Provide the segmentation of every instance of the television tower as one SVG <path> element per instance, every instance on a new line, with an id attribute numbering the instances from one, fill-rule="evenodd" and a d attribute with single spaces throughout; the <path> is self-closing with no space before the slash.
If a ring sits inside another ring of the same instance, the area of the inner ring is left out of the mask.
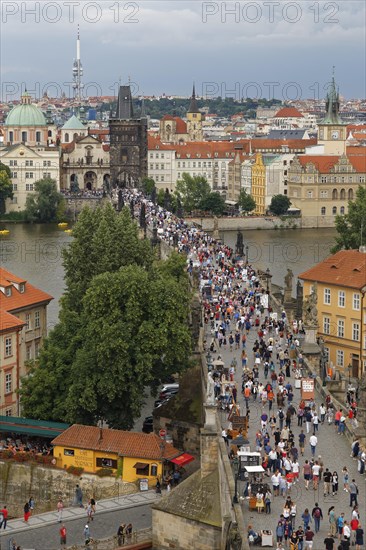
<path id="1" fill-rule="evenodd" d="M 80 57 L 80 33 L 79 26 L 78 24 L 77 43 L 77 49 L 76 58 L 73 64 L 73 81 L 74 99 L 80 102 L 82 98 L 82 91 L 85 85 L 81 81 L 83 74 L 83 70 Z"/>

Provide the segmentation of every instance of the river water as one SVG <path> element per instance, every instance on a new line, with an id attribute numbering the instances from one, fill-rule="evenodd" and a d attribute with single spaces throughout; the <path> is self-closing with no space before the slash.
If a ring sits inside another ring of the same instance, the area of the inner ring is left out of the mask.
<path id="1" fill-rule="evenodd" d="M 58 303 L 64 289 L 62 257 L 62 250 L 73 238 L 58 228 L 56 224 L 33 225 L 27 224 L 2 224 L 1 229 L 6 228 L 10 230 L 9 236 L 0 236 L 0 265 L 18 276 L 23 277 L 30 283 L 52 295 L 54 299 L 50 304 L 48 310 L 48 325 L 50 329 L 57 321 L 59 307 Z M 264 270 L 269 267 L 272 276 L 272 282 L 277 285 L 284 286 L 284 278 L 288 268 L 292 269 L 295 277 L 329 255 L 336 233 L 335 229 L 271 230 L 257 230 L 243 231 L 244 246 L 248 245 L 248 251 L 249 261 Z M 230 246 L 235 248 L 237 234 L 233 231 L 228 231 L 220 234 L 221 239 Z M 293 288 L 295 293 L 296 283 L 295 278 Z"/>

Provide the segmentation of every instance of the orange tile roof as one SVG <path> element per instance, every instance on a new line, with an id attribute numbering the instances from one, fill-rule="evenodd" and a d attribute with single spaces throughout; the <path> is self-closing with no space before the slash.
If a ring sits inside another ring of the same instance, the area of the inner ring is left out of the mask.
<path id="1" fill-rule="evenodd" d="M 25 289 L 24 293 L 20 293 L 14 285 L 12 288 L 11 296 L 6 296 L 0 290 L 0 308 L 8 312 L 16 311 L 20 309 L 29 307 L 38 304 L 51 301 L 54 297 L 43 291 L 38 289 L 25 280 L 18 277 L 3 268 L 0 268 L 0 280 L 4 280 L 13 283 L 25 283 Z"/>
<path id="2" fill-rule="evenodd" d="M 275 114 L 275 118 L 302 118 L 303 114 L 294 107 L 283 107 Z"/>
<path id="3" fill-rule="evenodd" d="M 302 166 L 306 166 L 308 164 L 313 164 L 320 173 L 328 173 L 338 162 L 341 156 L 333 155 L 301 155 L 297 157 L 299 161 Z M 347 157 L 349 161 L 355 170 L 359 173 L 366 173 L 366 149 L 363 154 L 359 150 L 357 154 L 350 154 L 352 153 L 351 149 L 357 149 L 348 147 L 347 150 Z M 359 149 L 364 149 L 362 148 L 356 148 Z"/>
<path id="4" fill-rule="evenodd" d="M 4 310 L 0 309 L 0 332 L 7 332 L 11 330 L 19 329 L 20 330 L 24 325 L 25 327 L 25 323 L 13 315 L 9 313 Z"/>
<path id="5" fill-rule="evenodd" d="M 305 150 L 306 147 L 317 144 L 317 138 L 305 139 L 290 139 L 286 140 L 280 139 L 275 139 L 257 138 L 251 140 L 253 150 L 262 149 L 276 149 L 279 151 L 281 151 L 282 146 L 286 146 L 290 149 L 301 149 Z"/>
<path id="6" fill-rule="evenodd" d="M 58 446 L 65 446 L 90 450 L 117 453 L 123 456 L 138 458 L 154 459 L 157 460 L 162 458 L 162 453 L 161 446 L 162 440 L 154 433 L 148 434 L 104 428 L 100 429 L 99 427 L 74 424 L 53 440 L 51 445 Z M 178 456 L 183 453 L 170 444 L 165 442 L 164 449 L 163 458 L 169 459 Z M 102 440 L 100 437 L 102 433 Z"/>
<path id="7" fill-rule="evenodd" d="M 176 123 L 176 133 L 179 134 L 186 134 L 187 132 L 187 126 L 185 121 L 179 117 L 172 116 L 172 115 L 167 114 L 162 117 L 162 120 L 167 121 L 175 121 Z"/>
<path id="8" fill-rule="evenodd" d="M 332 284 L 342 287 L 348 287 L 360 290 L 366 286 L 366 253 L 359 252 L 358 250 L 342 250 L 327 258 L 315 266 L 297 276 L 303 280 L 313 281 Z"/>

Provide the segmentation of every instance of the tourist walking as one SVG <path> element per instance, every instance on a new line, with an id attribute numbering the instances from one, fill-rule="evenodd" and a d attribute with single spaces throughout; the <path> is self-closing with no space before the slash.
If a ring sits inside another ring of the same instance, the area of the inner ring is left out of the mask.
<path id="1" fill-rule="evenodd" d="M 126 529 L 126 525 L 127 524 L 121 523 L 118 529 L 117 533 L 118 543 L 119 545 L 123 545 L 125 542 Z"/>
<path id="2" fill-rule="evenodd" d="M 315 533 L 317 533 L 320 529 L 320 522 L 323 518 L 323 516 L 322 511 L 317 502 L 316 502 L 311 514 L 314 520 Z"/>
<path id="3" fill-rule="evenodd" d="M 351 479 L 353 480 L 349 483 L 350 505 L 351 508 L 354 505 L 358 506 L 357 496 L 358 494 L 358 487 L 355 481 L 355 479 Z"/>
<path id="4" fill-rule="evenodd" d="M 337 534 L 337 520 L 334 506 L 331 506 L 328 511 L 329 527 L 330 531 L 330 535 L 335 537 Z"/>
<path id="5" fill-rule="evenodd" d="M 81 487 L 77 484 L 75 490 L 75 495 L 76 505 L 80 507 L 83 507 L 83 502 L 82 504 L 83 496 L 83 495 Z"/>
<path id="6" fill-rule="evenodd" d="M 356 536 L 355 540 L 356 550 L 361 550 L 361 549 L 364 544 L 364 532 L 360 524 L 356 530 Z"/>
<path id="7" fill-rule="evenodd" d="M 63 501 L 60 497 L 57 503 L 58 521 L 60 524 L 62 521 L 64 505 Z"/>
<path id="8" fill-rule="evenodd" d="M 310 449 L 311 447 L 311 453 L 313 457 L 315 456 L 316 448 L 318 441 L 317 437 L 315 435 L 311 435 L 309 439 Z"/>
<path id="9" fill-rule="evenodd" d="M 62 525 L 59 531 L 60 537 L 60 543 L 61 547 L 66 547 L 67 540 L 66 539 L 67 533 L 65 525 Z"/>
<path id="10" fill-rule="evenodd" d="M 7 506 L 4 506 L 3 509 L 0 510 L 0 531 L 3 526 L 4 530 L 6 529 L 8 517 L 8 513 Z"/>
<path id="11" fill-rule="evenodd" d="M 26 502 L 24 506 L 24 521 L 27 523 L 31 514 L 30 509 L 29 502 Z"/>

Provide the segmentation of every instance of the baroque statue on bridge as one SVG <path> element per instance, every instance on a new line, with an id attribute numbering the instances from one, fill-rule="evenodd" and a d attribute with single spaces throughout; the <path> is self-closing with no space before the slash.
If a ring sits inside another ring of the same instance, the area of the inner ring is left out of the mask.
<path id="1" fill-rule="evenodd" d="M 303 321 L 305 326 L 311 326 L 313 327 L 318 325 L 318 321 L 317 298 L 317 283 L 314 283 L 312 291 L 310 295 L 306 297 L 303 303 Z"/>

